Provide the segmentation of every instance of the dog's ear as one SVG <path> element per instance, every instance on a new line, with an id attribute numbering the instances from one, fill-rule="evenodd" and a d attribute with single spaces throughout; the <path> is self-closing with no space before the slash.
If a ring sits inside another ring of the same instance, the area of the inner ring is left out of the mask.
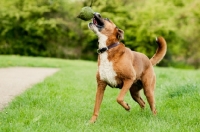
<path id="1" fill-rule="evenodd" d="M 124 31 L 120 29 L 117 28 L 118 32 L 117 30 L 117 37 L 119 40 L 123 40 L 124 38 Z"/>

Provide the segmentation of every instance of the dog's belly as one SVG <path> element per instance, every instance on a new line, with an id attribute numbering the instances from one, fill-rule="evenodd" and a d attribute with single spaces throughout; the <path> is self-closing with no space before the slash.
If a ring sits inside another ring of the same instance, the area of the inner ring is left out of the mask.
<path id="1" fill-rule="evenodd" d="M 100 55 L 100 63 L 98 71 L 99 71 L 100 79 L 108 83 L 108 85 L 112 86 L 110 87 L 115 87 L 117 86 L 117 82 L 115 77 L 117 76 L 116 72 L 114 71 L 112 62 L 108 62 L 110 61 L 107 59 L 108 54 L 107 56 L 107 53 L 104 53 Z"/>

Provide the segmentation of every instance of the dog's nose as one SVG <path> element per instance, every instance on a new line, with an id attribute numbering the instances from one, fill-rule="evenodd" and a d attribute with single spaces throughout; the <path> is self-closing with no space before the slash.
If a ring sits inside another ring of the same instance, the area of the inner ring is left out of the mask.
<path id="1" fill-rule="evenodd" d="M 100 13 L 96 12 L 93 14 L 97 17 L 100 17 L 101 19 L 101 17 Z"/>

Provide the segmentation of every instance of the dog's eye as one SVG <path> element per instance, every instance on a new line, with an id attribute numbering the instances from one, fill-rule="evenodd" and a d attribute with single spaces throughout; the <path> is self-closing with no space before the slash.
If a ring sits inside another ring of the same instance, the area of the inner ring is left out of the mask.
<path id="1" fill-rule="evenodd" d="M 105 18 L 105 20 L 110 21 L 108 18 Z"/>

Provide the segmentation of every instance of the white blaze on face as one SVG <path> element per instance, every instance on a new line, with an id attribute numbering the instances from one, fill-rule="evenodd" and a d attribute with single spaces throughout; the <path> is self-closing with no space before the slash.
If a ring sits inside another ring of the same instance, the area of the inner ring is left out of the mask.
<path id="1" fill-rule="evenodd" d="M 107 82 L 110 85 L 114 87 L 117 86 L 117 83 L 115 78 L 117 74 L 116 73 L 113 68 L 113 66 L 112 61 L 111 63 L 108 59 L 108 54 L 109 53 L 105 52 L 101 54 L 100 55 L 100 61 L 99 59 L 100 63 L 99 68 L 98 70 L 100 75 L 100 79 Z M 98 43 L 99 41 L 99 48 L 107 47 L 106 46 L 106 44 L 107 36 L 106 36 L 102 34 L 98 31 L 96 33 L 99 38 Z"/>

